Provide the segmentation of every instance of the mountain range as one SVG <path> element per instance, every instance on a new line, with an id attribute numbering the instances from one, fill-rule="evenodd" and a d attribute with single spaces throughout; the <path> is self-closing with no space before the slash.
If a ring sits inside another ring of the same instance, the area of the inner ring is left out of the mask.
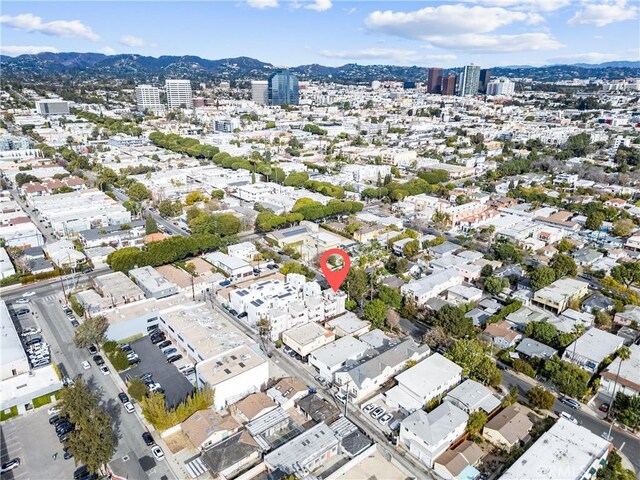
<path id="1" fill-rule="evenodd" d="M 70 79 L 77 80 L 106 79 L 122 79 L 136 81 L 159 81 L 165 78 L 188 78 L 194 81 L 265 79 L 280 67 L 248 57 L 242 57 L 212 60 L 194 56 L 165 56 L 155 57 L 132 54 L 107 55 L 99 53 L 45 53 L 27 54 L 14 57 L 0 55 L 0 68 L 5 78 L 26 81 Z M 351 63 L 336 67 L 314 64 L 291 67 L 291 71 L 303 80 L 322 80 L 343 83 L 365 83 L 373 80 L 426 81 L 428 68 L 417 66 L 376 65 L 360 65 Z M 552 65 L 537 67 L 523 65 L 492 68 L 492 76 L 525 77 L 543 81 L 554 81 L 571 79 L 602 78 L 614 79 L 640 76 L 640 62 L 619 61 L 594 64 Z M 448 69 L 455 72 L 460 69 Z"/>

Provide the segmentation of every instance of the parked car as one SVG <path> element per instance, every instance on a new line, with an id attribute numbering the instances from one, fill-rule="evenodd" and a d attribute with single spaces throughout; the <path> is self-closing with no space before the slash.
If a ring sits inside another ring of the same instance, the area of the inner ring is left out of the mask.
<path id="1" fill-rule="evenodd" d="M 172 343 L 170 340 L 165 340 L 157 345 L 159 349 L 163 349 L 168 347 L 173 344 Z"/>
<path id="2" fill-rule="evenodd" d="M 65 447 L 63 450 L 64 454 L 63 456 L 65 460 L 67 460 L 73 458 L 73 454 L 71 452 L 69 447 Z"/>
<path id="3" fill-rule="evenodd" d="M 152 378 L 152 374 L 150 373 L 145 373 L 141 375 L 140 374 L 140 379 L 144 380 L 142 381 L 150 380 Z"/>
<path id="4" fill-rule="evenodd" d="M 59 415 L 55 414 L 49 418 L 49 423 L 52 425 L 56 424 L 61 418 Z"/>
<path id="5" fill-rule="evenodd" d="M 140 363 L 141 361 L 137 355 L 133 357 L 128 359 L 129 366 L 130 365 L 134 365 Z"/>
<path id="6" fill-rule="evenodd" d="M 93 355 L 97 354 L 98 350 L 96 346 L 96 345 L 91 344 L 88 348 L 89 353 Z"/>
<path id="7" fill-rule="evenodd" d="M 21 336 L 25 337 L 27 336 L 41 333 L 41 329 L 39 328 L 34 327 L 30 327 L 23 330 L 22 329 Z"/>
<path id="8" fill-rule="evenodd" d="M 153 455 L 156 460 L 160 461 L 164 460 L 165 456 L 163 451 L 159 446 L 155 445 L 156 446 L 153 446 L 151 450 Z"/>
<path id="9" fill-rule="evenodd" d="M 118 393 L 118 397 L 122 404 L 129 402 L 129 398 L 126 393 L 122 392 L 119 392 L 121 393 Z"/>
<path id="10" fill-rule="evenodd" d="M 129 401 L 123 405 L 126 412 L 129 413 L 134 413 L 135 411 L 133 404 Z"/>
<path id="11" fill-rule="evenodd" d="M 127 343 L 120 345 L 120 347 L 124 352 L 128 352 L 132 351 L 132 350 L 131 346 Z"/>
<path id="12" fill-rule="evenodd" d="M 87 361 L 83 361 L 81 364 L 82 368 L 85 370 L 87 370 L 91 368 L 91 366 L 89 362 Z"/>
<path id="13" fill-rule="evenodd" d="M 267 268 L 271 270 L 275 270 L 279 268 L 279 265 L 277 264 L 269 264 L 268 263 Z"/>
<path id="14" fill-rule="evenodd" d="M 14 311 L 17 316 L 24 315 L 25 315 L 29 313 L 29 309 L 27 308 L 21 308 Z"/>
<path id="15" fill-rule="evenodd" d="M 3 464 L 2 464 L 0 469 L 0 473 L 5 473 L 10 471 L 20 466 L 20 460 L 19 458 L 15 458 Z"/>
<path id="16" fill-rule="evenodd" d="M 608 412 L 610 407 L 609 403 L 602 403 L 599 408 L 599 410 L 605 413 L 607 413 Z"/>
<path id="17" fill-rule="evenodd" d="M 166 340 L 166 336 L 163 334 L 153 337 L 151 339 L 152 344 L 157 344 Z"/>
<path id="18" fill-rule="evenodd" d="M 238 315 L 238 312 L 234 309 L 230 309 L 229 312 L 231 315 L 236 316 Z"/>
<path id="19" fill-rule="evenodd" d="M 61 411 L 61 407 L 57 406 L 51 406 L 47 411 L 49 415 L 53 415 L 57 414 Z"/>
<path id="20" fill-rule="evenodd" d="M 167 362 L 169 363 L 173 363 L 176 361 L 180 360 L 182 357 L 182 355 L 180 354 L 175 354 L 177 355 L 172 355 L 167 358 Z"/>
<path id="21" fill-rule="evenodd" d="M 363 410 L 365 413 L 369 413 L 370 412 L 376 408 L 374 404 L 370 403 L 366 405 L 365 405 L 363 409 Z"/>
<path id="22" fill-rule="evenodd" d="M 223 287 L 229 286 L 231 283 L 231 281 L 229 280 L 226 280 L 219 282 L 219 285 Z"/>
<path id="23" fill-rule="evenodd" d="M 577 425 L 578 423 L 577 419 L 568 413 L 566 412 L 561 412 L 560 415 L 561 418 L 564 418 Z"/>
<path id="24" fill-rule="evenodd" d="M 30 297 L 36 295 L 36 292 L 34 291 L 29 291 L 31 292 L 27 292 L 23 294 L 22 295 L 23 299 L 25 297 Z"/>
<path id="25" fill-rule="evenodd" d="M 384 425 L 386 425 L 393 417 L 391 414 L 387 413 L 386 413 L 378 419 L 378 422 Z"/>
<path id="26" fill-rule="evenodd" d="M 347 398 L 345 393 L 339 391 L 335 393 L 335 398 L 340 402 L 344 404 L 346 402 Z"/>
<path id="27" fill-rule="evenodd" d="M 75 318 L 71 320 L 71 323 L 74 328 L 75 328 L 79 327 L 79 323 Z"/>
<path id="28" fill-rule="evenodd" d="M 95 355 L 93 358 L 93 359 L 97 366 L 101 366 L 105 364 L 103 357 L 99 355 Z"/>
<path id="29" fill-rule="evenodd" d="M 377 419 L 384 415 L 385 411 L 383 408 L 379 407 L 375 409 L 370 413 L 370 414 L 372 418 Z"/>
<path id="30" fill-rule="evenodd" d="M 243 312 L 239 314 L 238 313 L 237 318 L 240 318 L 238 319 L 244 318 L 248 316 L 248 313 L 247 312 Z"/>
<path id="31" fill-rule="evenodd" d="M 110 373 L 110 371 L 107 366 L 103 366 L 99 368 L 101 369 L 100 370 L 103 374 L 104 375 L 109 375 Z"/>
<path id="32" fill-rule="evenodd" d="M 144 432 L 142 435 L 143 440 L 144 440 L 146 445 L 149 446 L 151 446 L 155 444 L 155 442 L 152 435 L 148 432 Z"/>
<path id="33" fill-rule="evenodd" d="M 26 346 L 36 345 L 42 343 L 42 338 L 40 337 L 36 337 L 32 339 L 31 339 L 26 342 L 25 343 Z"/>
<path id="34" fill-rule="evenodd" d="M 577 401 L 568 397 L 560 397 L 560 402 L 574 409 L 579 410 L 581 407 L 580 403 Z"/>
<path id="35" fill-rule="evenodd" d="M 168 357 L 169 356 L 176 353 L 177 352 L 177 348 L 173 347 L 169 347 L 162 350 L 163 354 Z"/>

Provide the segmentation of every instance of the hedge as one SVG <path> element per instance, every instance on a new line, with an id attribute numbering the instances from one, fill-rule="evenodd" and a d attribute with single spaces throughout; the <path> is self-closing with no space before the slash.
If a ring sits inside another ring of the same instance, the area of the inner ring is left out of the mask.
<path id="1" fill-rule="evenodd" d="M 4 421 L 14 417 L 18 415 L 18 411 L 17 406 L 14 406 L 10 408 L 8 414 L 6 410 L 3 410 L 0 414 L 0 421 Z"/>
<path id="2" fill-rule="evenodd" d="M 50 403 L 53 401 L 52 398 L 57 392 L 53 392 L 53 393 L 46 394 L 39 397 L 34 398 L 32 401 L 34 408 L 37 408 Z"/>

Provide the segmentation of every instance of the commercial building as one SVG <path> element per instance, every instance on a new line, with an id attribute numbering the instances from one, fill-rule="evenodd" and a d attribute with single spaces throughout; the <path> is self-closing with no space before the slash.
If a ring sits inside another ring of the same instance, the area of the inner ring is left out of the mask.
<path id="1" fill-rule="evenodd" d="M 45 242 L 42 234 L 33 222 L 25 218 L 25 222 L 20 219 L 20 222 L 0 227 L 0 238 L 5 239 L 5 245 L 9 247 L 15 247 L 23 249 L 34 247 L 43 246 Z"/>
<path id="2" fill-rule="evenodd" d="M 546 432 L 502 475 L 501 480 L 520 480 L 524 478 L 532 480 L 555 480 L 561 478 L 567 480 L 595 479 L 597 471 L 606 463 L 607 457 L 612 446 L 610 442 L 593 433 L 583 426 L 577 425 L 564 418 L 560 419 Z"/>
<path id="3" fill-rule="evenodd" d="M 447 76 L 442 78 L 442 84 L 441 91 L 442 95 L 451 96 L 455 95 L 456 90 L 457 78 L 456 74 L 450 74 Z"/>
<path id="4" fill-rule="evenodd" d="M 567 308 L 572 300 L 581 298 L 587 295 L 589 291 L 589 283 L 571 278 L 562 278 L 554 282 L 548 286 L 536 291 L 533 298 L 533 302 L 544 308 L 560 313 Z"/>
<path id="5" fill-rule="evenodd" d="M 204 256 L 204 259 L 218 269 L 225 273 L 230 278 L 234 280 L 247 277 L 253 275 L 253 267 L 243 260 L 229 255 L 222 252 L 213 252 Z"/>
<path id="6" fill-rule="evenodd" d="M 480 75 L 481 67 L 476 65 L 468 65 L 464 67 L 462 74 L 459 79 L 459 83 L 457 93 L 460 96 L 472 96 L 477 94 L 479 89 Z"/>
<path id="7" fill-rule="evenodd" d="M 385 403 L 394 409 L 398 408 L 409 414 L 421 408 L 433 399 L 445 393 L 461 381 L 462 368 L 438 353 L 435 353 L 395 377 L 397 385 L 383 394 Z"/>
<path id="8" fill-rule="evenodd" d="M 444 402 L 428 414 L 422 409 L 417 410 L 401 422 L 399 442 L 412 455 L 428 467 L 433 468 L 434 460 L 447 449 L 465 432 L 468 416 L 463 410 L 448 402 Z M 525 476 L 520 478 L 529 478 Z"/>
<path id="9" fill-rule="evenodd" d="M 129 271 L 129 275 L 142 290 L 147 298 L 155 298 L 160 299 L 178 293 L 178 287 L 169 281 L 155 269 L 150 266 L 146 266 L 144 267 L 136 268 Z"/>
<path id="10" fill-rule="evenodd" d="M 15 275 L 16 271 L 6 250 L 4 247 L 0 247 L 0 279 L 2 279 Z"/>
<path id="11" fill-rule="evenodd" d="M 335 334 L 319 325 L 317 323 L 311 322 L 286 331 L 282 333 L 282 342 L 302 357 L 305 357 L 315 350 L 326 345 L 335 340 Z"/>
<path id="12" fill-rule="evenodd" d="M 135 90 L 137 109 L 140 112 L 148 111 L 156 115 L 160 115 L 164 113 L 166 107 L 161 103 L 160 96 L 160 91 L 157 87 L 149 85 L 138 85 Z"/>
<path id="13" fill-rule="evenodd" d="M 596 328 L 591 328 L 565 348 L 562 359 L 573 363 L 593 374 L 597 372 L 598 367 L 603 360 L 617 351 L 624 344 L 624 338 Z"/>
<path id="14" fill-rule="evenodd" d="M 275 72 L 268 78 L 268 103 L 273 106 L 277 106 L 285 104 L 292 105 L 299 105 L 299 83 L 297 77 L 288 71 L 284 70 L 284 71 Z"/>
<path id="15" fill-rule="evenodd" d="M 36 110 L 39 114 L 44 116 L 55 115 L 68 115 L 70 112 L 70 107 L 69 109 L 70 102 L 59 99 L 43 99 L 35 102 Z"/>
<path id="16" fill-rule="evenodd" d="M 191 84 L 189 80 L 173 80 L 167 79 L 165 82 L 165 89 L 167 97 L 168 109 L 185 108 L 193 108 L 193 100 Z"/>
<path id="17" fill-rule="evenodd" d="M 82 291 L 75 294 L 76 299 L 88 314 L 95 315 L 113 309 L 117 307 L 142 300 L 145 296 L 142 290 L 122 272 L 114 272 L 107 274 L 95 277 L 92 280 L 93 289 Z"/>
<path id="18" fill-rule="evenodd" d="M 251 83 L 252 101 L 261 104 L 265 105 L 269 103 L 269 92 L 268 94 L 269 86 L 269 82 L 265 80 L 252 80 Z"/>
<path id="19" fill-rule="evenodd" d="M 505 78 L 499 78 L 501 79 L 496 79 L 489 82 L 486 87 L 486 94 L 490 96 L 512 96 L 515 92 L 515 82 Z"/>
<path id="20" fill-rule="evenodd" d="M 428 73 L 427 92 L 436 94 L 442 91 L 443 72 L 442 68 L 429 68 Z"/>
<path id="21" fill-rule="evenodd" d="M 479 84 L 479 90 L 478 88 L 479 93 L 487 93 L 487 86 L 491 80 L 491 70 L 489 69 L 481 69 L 480 71 Z"/>

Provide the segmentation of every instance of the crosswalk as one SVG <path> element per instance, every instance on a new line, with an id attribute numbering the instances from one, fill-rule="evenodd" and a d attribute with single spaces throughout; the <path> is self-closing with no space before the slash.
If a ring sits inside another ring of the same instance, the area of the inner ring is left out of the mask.
<path id="1" fill-rule="evenodd" d="M 199 456 L 184 463 L 184 467 L 189 474 L 194 479 L 208 471 L 207 467 L 204 464 L 201 457 Z"/>

